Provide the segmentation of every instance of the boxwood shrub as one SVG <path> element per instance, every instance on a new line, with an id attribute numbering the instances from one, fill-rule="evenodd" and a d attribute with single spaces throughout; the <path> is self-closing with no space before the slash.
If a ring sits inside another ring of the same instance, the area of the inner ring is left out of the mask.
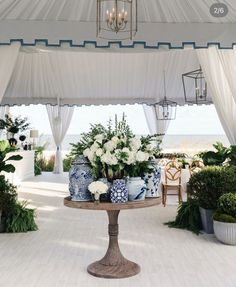
<path id="1" fill-rule="evenodd" d="M 215 210 L 217 207 L 217 202 L 221 195 L 225 193 L 230 193 L 228 192 L 235 193 L 236 191 L 236 174 L 232 168 L 215 166 L 208 166 L 203 169 L 199 172 L 194 174 L 191 178 L 189 182 L 189 193 L 190 197 L 198 201 L 199 206 L 206 209 L 211 209 Z"/>

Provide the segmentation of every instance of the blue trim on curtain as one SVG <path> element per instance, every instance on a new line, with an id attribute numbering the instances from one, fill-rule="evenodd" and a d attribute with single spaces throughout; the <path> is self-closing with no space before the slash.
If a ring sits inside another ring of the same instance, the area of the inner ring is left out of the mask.
<path id="1" fill-rule="evenodd" d="M 69 44 L 70 47 L 79 48 L 85 48 L 92 45 L 96 48 L 102 48 L 100 49 L 108 48 L 112 48 L 113 45 L 116 45 L 116 47 L 123 48 L 134 48 L 137 46 L 141 46 L 145 49 L 158 49 L 162 46 L 167 46 L 169 50 L 174 49 L 184 49 L 186 45 L 187 47 L 191 46 L 195 49 L 199 49 L 208 48 L 212 45 L 216 45 L 219 49 L 233 49 L 236 44 L 236 42 L 232 42 L 231 46 L 226 46 L 228 47 L 221 46 L 221 43 L 217 42 L 208 42 L 207 45 L 203 46 L 196 44 L 196 42 L 182 42 L 182 46 L 174 46 L 169 42 L 157 42 L 156 45 L 148 45 L 147 42 L 143 41 L 133 41 L 133 43 L 128 45 L 122 44 L 122 41 L 108 41 L 107 44 L 103 45 L 99 45 L 96 41 L 84 41 L 83 44 L 75 44 L 74 45 L 73 40 L 59 40 L 59 44 L 53 43 L 49 43 L 49 39 L 35 39 L 34 42 L 28 43 L 23 40 L 25 39 L 12 39 L 8 42 L 0 42 L 0 45 L 9 45 L 16 42 L 20 42 L 22 47 L 23 46 L 35 46 L 40 43 L 44 43 L 46 47 L 60 47 L 64 44 Z"/>

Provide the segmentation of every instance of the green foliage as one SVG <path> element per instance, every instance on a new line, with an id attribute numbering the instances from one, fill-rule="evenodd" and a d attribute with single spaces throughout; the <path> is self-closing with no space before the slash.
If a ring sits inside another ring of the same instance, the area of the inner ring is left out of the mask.
<path id="1" fill-rule="evenodd" d="M 202 227 L 201 223 L 201 219 L 199 209 L 198 203 L 194 200 L 189 199 L 187 202 L 183 202 L 179 205 L 176 218 L 175 221 L 164 223 L 167 225 L 172 228 L 176 228 L 185 229 L 191 231 L 196 234 L 200 234 L 199 233 Z"/>
<path id="2" fill-rule="evenodd" d="M 69 170 L 70 170 L 73 158 L 69 155 L 65 155 L 67 156 L 63 159 L 63 168 L 64 172 L 69 172 Z"/>
<path id="3" fill-rule="evenodd" d="M 159 153 L 157 157 L 156 155 L 156 158 L 166 158 L 172 160 L 172 159 L 181 158 L 183 159 L 188 158 L 188 155 L 184 153 Z"/>
<path id="4" fill-rule="evenodd" d="M 20 132 L 18 131 L 22 131 L 22 132 L 28 129 L 30 125 L 27 121 L 29 120 L 26 118 L 21 118 L 21 116 L 19 116 L 13 119 L 9 115 L 5 115 L 5 120 L 1 119 L 0 120 L 0 129 L 6 129 L 8 133 L 9 132 L 14 134 Z"/>
<path id="5" fill-rule="evenodd" d="M 26 202 L 22 203 L 17 202 L 17 198 L 16 187 L 11 184 L 6 180 L 4 175 L 0 175 L 0 209 L 2 212 L 2 216 L 4 216 L 6 220 L 6 232 L 23 232 L 37 230 L 37 226 L 34 220 L 35 215 L 35 211 L 31 209 L 26 208 Z M 14 166 L 10 164 L 6 164 L 8 160 L 19 160 L 23 158 L 18 155 L 14 155 L 5 159 L 8 153 L 12 150 L 6 142 L 0 140 L 0 172 L 4 171 L 5 172 L 14 172 L 15 170 Z"/>
<path id="6" fill-rule="evenodd" d="M 230 215 L 218 212 L 215 212 L 213 216 L 213 218 L 216 222 L 217 221 L 228 223 L 236 223 L 236 217 L 234 217 Z"/>
<path id="7" fill-rule="evenodd" d="M 213 166 L 208 166 L 192 176 L 189 182 L 189 193 L 192 198 L 198 201 L 198 205 L 206 209 L 216 209 L 218 200 L 221 195 L 225 193 L 232 192 L 236 192 L 236 176 L 233 169 L 225 167 Z"/>
<path id="8" fill-rule="evenodd" d="M 226 160 L 228 157 L 230 153 L 230 148 L 228 148 L 224 147 L 222 143 L 218 142 L 212 146 L 215 148 L 215 151 L 208 151 L 200 153 L 199 155 L 202 159 L 205 166 L 212 166 L 223 165 L 223 164 Z"/>
<path id="9" fill-rule="evenodd" d="M 236 218 L 236 194 L 234 193 L 228 193 L 221 196 L 218 201 L 217 211 L 223 213 L 227 214 Z"/>
<path id="10" fill-rule="evenodd" d="M 15 171 L 15 167 L 11 164 L 6 163 L 11 160 L 12 161 L 18 161 L 22 159 L 22 156 L 18 155 L 14 155 L 7 158 L 7 154 L 12 151 L 15 151 L 15 149 L 10 147 L 9 143 L 6 141 L 0 141 L 0 173 L 4 171 L 5 172 L 9 173 L 13 173 Z"/>
<path id="11" fill-rule="evenodd" d="M 36 210 L 27 208 L 27 202 L 24 202 L 20 203 L 16 203 L 12 211 L 6 220 L 6 231 L 11 233 L 32 231 L 36 231 L 38 228 L 35 222 L 35 211 Z"/>
<path id="12" fill-rule="evenodd" d="M 4 215 L 8 214 L 12 209 L 16 201 L 17 195 L 16 191 L 16 187 L 11 184 L 7 181 L 5 179 L 3 175 L 0 175 L 0 209 Z"/>
<path id="13" fill-rule="evenodd" d="M 36 146 L 35 149 L 34 167 L 34 170 L 35 176 L 40 175 L 42 173 L 42 169 L 41 166 L 43 154 L 44 148 L 44 146 Z"/>
<path id="14" fill-rule="evenodd" d="M 228 156 L 229 160 L 229 164 L 232 166 L 236 166 L 236 145 L 231 145 L 230 150 L 230 152 Z"/>

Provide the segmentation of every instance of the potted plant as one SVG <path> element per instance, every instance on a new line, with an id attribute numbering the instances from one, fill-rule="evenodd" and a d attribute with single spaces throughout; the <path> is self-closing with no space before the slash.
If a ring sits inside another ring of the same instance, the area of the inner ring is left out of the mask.
<path id="1" fill-rule="evenodd" d="M 0 233 L 5 231 L 6 227 L 5 223 L 7 215 L 11 212 L 13 208 L 17 198 L 16 189 L 13 185 L 6 181 L 3 175 L 1 175 L 0 178 Z"/>
<path id="2" fill-rule="evenodd" d="M 209 166 L 204 168 L 200 171 L 192 176 L 189 182 L 189 196 L 192 198 L 197 200 L 200 210 L 201 217 L 202 221 L 203 230 L 207 233 L 213 233 L 213 213 L 217 207 L 217 202 L 221 195 L 225 193 L 231 192 L 236 190 L 236 176 L 233 169 L 225 167 L 213 166 Z"/>
<path id="3" fill-rule="evenodd" d="M 0 129 L 4 129 L 7 131 L 9 142 L 12 146 L 15 146 L 17 144 L 17 140 L 14 137 L 14 135 L 18 133 L 20 131 L 22 132 L 28 129 L 30 125 L 27 121 L 29 120 L 26 118 L 21 118 L 21 116 L 15 117 L 17 118 L 12 118 L 12 117 L 6 114 L 5 117 L 5 121 L 4 119 L 0 119 Z"/>
<path id="4" fill-rule="evenodd" d="M 214 223 L 214 232 L 217 239 L 222 242 L 226 244 L 232 245 L 236 245 L 236 194 L 234 193 L 228 193 L 221 196 L 218 201 L 218 206 L 216 211 L 213 217 Z"/>

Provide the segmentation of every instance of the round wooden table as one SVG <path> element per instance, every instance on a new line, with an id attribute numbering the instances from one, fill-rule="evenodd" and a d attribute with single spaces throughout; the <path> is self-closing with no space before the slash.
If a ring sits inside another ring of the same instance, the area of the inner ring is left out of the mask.
<path id="1" fill-rule="evenodd" d="M 140 272 L 140 266 L 137 264 L 124 258 L 120 250 L 118 242 L 118 217 L 120 210 L 140 208 L 149 207 L 161 204 L 161 199 L 159 198 L 146 199 L 142 201 L 129 201 L 126 203 L 117 204 L 106 202 L 87 202 L 71 201 L 71 197 L 65 197 L 64 200 L 64 205 L 68 207 L 75 208 L 94 210 L 106 210 L 108 215 L 109 223 L 108 227 L 109 241 L 109 245 L 106 253 L 104 257 L 100 260 L 93 263 L 89 265 L 87 269 L 88 273 L 92 275 L 97 277 L 108 278 L 124 278 L 136 275 Z"/>

